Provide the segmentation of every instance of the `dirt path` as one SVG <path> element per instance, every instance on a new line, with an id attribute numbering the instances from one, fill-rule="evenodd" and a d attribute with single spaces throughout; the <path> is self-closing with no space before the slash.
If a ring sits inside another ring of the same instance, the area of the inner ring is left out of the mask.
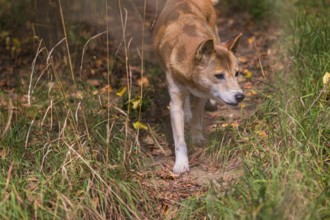
<path id="1" fill-rule="evenodd" d="M 223 129 L 228 126 L 237 127 L 243 120 L 256 112 L 260 101 L 260 95 L 264 89 L 265 83 L 268 79 L 271 72 L 271 60 L 273 53 L 271 46 L 276 39 L 276 30 L 274 26 L 259 22 L 257 24 L 249 14 L 243 12 L 237 13 L 234 17 L 218 8 L 218 24 L 221 40 L 224 41 L 236 34 L 242 32 L 244 35 L 240 43 L 237 56 L 240 62 L 240 67 L 243 75 L 240 79 L 240 83 L 246 95 L 246 99 L 243 104 L 237 107 L 229 107 L 218 103 L 216 111 L 207 111 L 205 117 L 205 126 L 204 130 L 207 135 L 217 129 Z M 190 153 L 189 157 L 191 168 L 190 173 L 178 177 L 171 172 L 174 164 L 173 144 L 172 145 L 170 134 L 166 142 L 166 137 L 156 143 L 152 141 L 146 149 L 146 154 L 152 158 L 151 162 L 146 167 L 148 172 L 151 169 L 156 169 L 155 175 L 152 175 L 145 179 L 144 184 L 150 188 L 150 196 L 160 202 L 159 207 L 160 211 L 165 212 L 170 207 L 175 209 L 174 205 L 182 199 L 194 195 L 198 195 L 202 193 L 210 183 L 220 189 L 229 185 L 243 174 L 242 162 L 243 158 L 237 158 L 221 163 L 212 162 L 212 160 L 203 153 L 203 149 L 199 149 L 188 147 Z M 169 122 L 169 114 L 166 114 L 164 121 Z M 171 124 L 166 123 L 168 127 Z"/>
<path id="2" fill-rule="evenodd" d="M 243 158 L 236 158 L 218 163 L 207 157 L 203 149 L 189 147 L 191 172 L 179 177 L 171 173 L 174 161 L 172 138 L 169 121 L 169 112 L 166 108 L 169 100 L 164 75 L 158 78 L 146 74 L 150 81 L 149 93 L 147 98 L 153 103 L 150 109 L 143 112 L 142 121 L 151 125 L 152 130 L 143 136 L 141 141 L 144 152 L 147 157 L 144 163 L 144 169 L 138 172 L 137 178 L 142 177 L 141 181 L 149 193 L 150 197 L 156 201 L 160 213 L 166 212 L 169 207 L 174 208 L 179 201 L 192 195 L 198 195 L 204 192 L 207 186 L 211 183 L 221 189 L 229 185 L 243 175 L 242 162 Z M 230 13 L 217 8 L 218 16 L 218 27 L 222 42 L 241 32 L 244 34 L 238 50 L 241 71 L 245 74 L 240 79 L 241 85 L 246 94 L 246 98 L 243 104 L 235 108 L 219 104 L 216 111 L 208 111 L 205 116 L 205 133 L 209 134 L 217 129 L 222 130 L 228 126 L 237 127 L 244 119 L 255 113 L 260 102 L 260 95 L 264 89 L 265 83 L 272 71 L 271 61 L 274 54 L 271 46 L 276 39 L 276 29 L 273 25 L 254 21 L 251 16 L 243 12 L 235 13 L 234 17 Z M 82 73 L 83 77 L 88 80 L 92 79 L 98 81 L 92 85 L 101 88 L 106 85 L 107 81 L 101 82 L 102 74 L 107 74 L 106 66 L 107 62 L 107 49 L 104 45 L 105 38 L 100 38 L 101 47 L 97 44 L 88 48 Z M 17 81 L 20 66 L 29 66 L 34 55 L 28 54 L 24 57 L 19 59 L 14 57 L 9 59 L 7 55 L 1 54 L 6 57 L 1 62 L 0 87 L 11 96 L 16 94 Z M 121 37 L 120 26 L 112 26 L 118 29 L 111 29 Z M 119 66 L 119 73 L 125 78 L 125 68 Z M 133 75 L 133 81 L 140 77 L 138 70 Z M 5 102 L 0 100 L 0 106 L 8 106 Z M 81 52 L 77 52 L 79 62 L 81 57 Z M 124 86 L 127 82 L 117 79 Z M 152 68 L 159 68 L 151 63 Z M 100 15 L 102 21 L 107 20 Z M 134 22 L 130 22 L 130 26 L 134 26 Z M 120 62 L 117 66 L 124 65 Z M 14 97 L 20 101 L 20 97 Z M 166 214 L 170 219 L 170 213 Z M 135 34 L 134 28 L 131 32 Z M 140 31 L 140 26 L 136 26 Z"/>

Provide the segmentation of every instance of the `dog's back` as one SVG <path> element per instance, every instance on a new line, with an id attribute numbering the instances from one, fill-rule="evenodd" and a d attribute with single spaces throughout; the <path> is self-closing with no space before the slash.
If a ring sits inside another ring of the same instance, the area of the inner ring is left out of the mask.
<path id="1" fill-rule="evenodd" d="M 216 43 L 218 40 L 217 34 L 215 33 L 216 19 L 216 15 L 214 9 L 210 0 L 168 0 L 162 12 L 157 20 L 153 29 L 153 38 L 154 46 L 160 58 L 161 63 L 165 69 L 171 69 L 176 71 L 180 71 L 180 75 L 186 73 L 194 65 L 192 64 L 196 50 L 202 40 L 213 38 Z"/>

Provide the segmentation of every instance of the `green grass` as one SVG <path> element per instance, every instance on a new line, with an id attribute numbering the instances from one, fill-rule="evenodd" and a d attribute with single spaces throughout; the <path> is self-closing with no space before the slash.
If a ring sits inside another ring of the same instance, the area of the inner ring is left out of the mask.
<path id="1" fill-rule="evenodd" d="M 244 161 L 244 176 L 230 187 L 220 191 L 215 187 L 210 186 L 209 191 L 202 197 L 192 197 L 182 202 L 183 206 L 179 211 L 180 219 L 198 219 L 205 215 L 209 219 L 326 219 L 330 218 L 330 115 L 330 106 L 318 96 L 322 91 L 322 77 L 330 68 L 330 16 L 329 12 L 330 6 L 326 6 L 321 1 L 311 6 L 309 2 L 300 1 L 293 15 L 289 19 L 289 31 L 281 38 L 281 47 L 289 49 L 282 52 L 285 57 L 293 57 L 284 61 L 285 69 L 275 74 L 271 88 L 257 114 L 248 119 L 238 129 L 211 135 L 218 138 L 210 140 L 211 147 L 220 142 L 219 137 L 225 136 L 225 143 L 221 143 L 221 155 L 226 159 L 238 154 Z M 266 131 L 268 136 L 262 138 L 258 135 L 258 131 Z M 216 154 L 220 151 L 214 147 L 210 149 L 212 154 Z"/>
<path id="2" fill-rule="evenodd" d="M 136 139 L 138 132 L 133 129 L 130 119 L 139 117 L 137 110 L 127 116 L 125 106 L 130 97 L 108 97 L 107 94 L 92 95 L 96 89 L 84 83 L 77 83 L 78 88 L 71 87 L 69 68 L 63 70 L 65 74 L 61 74 L 58 66 L 50 62 L 44 79 L 35 87 L 30 107 L 25 97 L 13 102 L 14 109 L 10 107 L 0 107 L 0 131 L 3 131 L 10 115 L 13 115 L 9 129 L 0 141 L 0 219 L 137 219 L 141 218 L 156 219 L 167 216 L 159 216 L 156 201 L 151 200 L 137 173 L 142 166 L 144 158 L 141 153 Z M 284 69 L 275 73 L 267 91 L 263 95 L 263 101 L 257 113 L 244 121 L 237 129 L 225 128 L 210 134 L 206 153 L 213 155 L 213 159 L 226 163 L 237 156 L 243 160 L 244 175 L 230 184 L 219 182 L 222 188 L 211 184 L 203 195 L 187 197 L 174 209 L 178 219 L 330 219 L 330 126 L 329 105 L 320 94 L 323 90 L 322 77 L 326 71 L 330 72 L 330 7 L 323 1 L 312 1 L 302 0 L 296 2 L 292 16 L 283 18 L 288 30 L 282 35 L 280 56 L 284 57 L 283 62 Z M 270 12 L 270 0 L 256 6 L 257 1 L 247 1 L 245 6 L 256 17 L 265 15 Z M 24 80 L 19 96 L 27 93 L 29 80 Z M 118 108 L 106 107 L 109 101 L 116 102 L 120 103 Z M 10 101 L 5 92 L 0 91 L 0 100 Z M 60 64 L 65 63 L 65 59 L 56 58 Z M 68 79 L 60 80 L 59 76 L 67 75 Z M 261 136 L 259 131 L 265 131 L 268 136 Z M 36 74 L 33 79 L 33 87 L 38 77 Z M 81 91 L 82 97 L 72 96 Z M 158 69 L 151 71 L 158 77 Z M 149 105 L 148 100 L 143 100 L 144 105 Z"/>
<path id="3" fill-rule="evenodd" d="M 149 207 L 140 207 L 140 203 L 147 202 L 147 197 L 139 182 L 133 180 L 132 170 L 137 168 L 138 150 L 134 148 L 134 143 L 131 138 L 125 135 L 125 119 L 108 119 L 113 125 L 111 133 L 107 132 L 107 111 L 98 107 L 96 98 L 88 97 L 82 101 L 81 109 L 79 110 L 77 101 L 70 102 L 62 98 L 60 90 L 48 93 L 47 89 L 43 87 L 43 91 L 36 95 L 32 106 L 40 106 L 36 108 L 29 108 L 17 115 L 12 128 L 0 142 L 1 150 L 4 154 L 0 160 L 1 173 L 0 178 L 0 219 L 29 219 L 33 218 L 52 219 L 65 219 L 79 218 L 86 219 L 95 218 L 122 217 L 139 218 L 141 212 Z M 109 143 L 105 142 L 107 135 L 111 136 Z M 48 110 L 48 106 L 52 107 L 52 115 Z M 87 128 L 85 127 L 84 116 L 86 120 Z M 110 117 L 116 113 L 111 111 Z M 76 116 L 74 111 L 78 108 Z M 98 111 L 95 115 L 94 111 Z"/>

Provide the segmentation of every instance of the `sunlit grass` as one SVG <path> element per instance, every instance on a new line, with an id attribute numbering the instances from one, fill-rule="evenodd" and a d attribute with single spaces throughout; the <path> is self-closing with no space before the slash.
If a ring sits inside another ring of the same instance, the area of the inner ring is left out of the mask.
<path id="1" fill-rule="evenodd" d="M 329 146 L 330 142 L 329 107 L 320 97 L 323 88 L 322 77 L 330 67 L 329 30 L 329 5 L 326 9 L 314 6 L 310 12 L 310 5 L 300 1 L 295 14 L 290 17 L 287 24 L 291 24 L 289 34 L 282 36 L 281 43 L 285 43 L 287 50 L 283 51 L 290 59 L 283 62 L 285 67 L 282 71 L 274 73 L 273 85 L 270 94 L 265 94 L 266 98 L 256 114 L 251 117 L 236 129 L 221 129 L 210 136 L 210 146 L 208 150 L 211 155 L 223 155 L 217 158 L 222 162 L 235 155 L 244 159 L 244 175 L 230 187 L 225 187 L 222 191 L 210 184 L 209 191 L 202 197 L 193 197 L 183 201 L 178 215 L 183 219 L 201 218 L 205 215 L 209 219 L 324 219 L 330 216 L 330 199 L 329 189 L 330 175 L 329 171 L 330 155 Z M 260 131 L 265 131 L 267 136 L 260 137 Z"/>

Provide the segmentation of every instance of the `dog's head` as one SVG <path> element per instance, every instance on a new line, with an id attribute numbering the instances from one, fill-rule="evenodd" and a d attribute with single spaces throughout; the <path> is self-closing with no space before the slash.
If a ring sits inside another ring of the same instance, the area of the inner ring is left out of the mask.
<path id="1" fill-rule="evenodd" d="M 215 45 L 213 39 L 209 39 L 202 42 L 197 49 L 195 57 L 195 68 L 192 79 L 197 87 L 191 92 L 209 97 L 218 101 L 222 101 L 230 105 L 236 105 L 244 99 L 244 95 L 238 83 L 237 79 L 239 75 L 239 72 L 237 60 L 234 54 L 240 38 L 243 34 L 239 34 L 232 39 L 219 45 Z"/>

